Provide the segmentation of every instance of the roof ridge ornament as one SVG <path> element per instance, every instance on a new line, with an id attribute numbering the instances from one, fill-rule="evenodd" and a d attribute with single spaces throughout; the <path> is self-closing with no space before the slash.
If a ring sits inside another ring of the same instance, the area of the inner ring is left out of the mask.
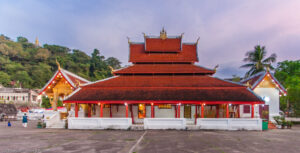
<path id="1" fill-rule="evenodd" d="M 57 60 L 57 57 L 56 59 L 56 63 L 58 67 L 58 70 L 61 70 L 60 64 Z"/>
<path id="2" fill-rule="evenodd" d="M 144 37 L 147 37 L 145 33 L 143 31 L 142 33 Z"/>
<path id="3" fill-rule="evenodd" d="M 218 67 L 219 67 L 219 64 L 217 64 L 214 68 L 215 73 L 216 72 Z"/>
<path id="4" fill-rule="evenodd" d="M 127 36 L 128 42 L 128 44 L 131 44 L 130 38 Z"/>
<path id="5" fill-rule="evenodd" d="M 200 39 L 200 37 L 198 37 L 195 43 L 197 45 Z"/>
<path id="6" fill-rule="evenodd" d="M 163 26 L 161 33 L 160 31 L 160 38 L 164 40 L 167 39 L 167 34 Z"/>
<path id="7" fill-rule="evenodd" d="M 182 38 L 184 34 L 185 33 L 181 33 L 180 37 Z"/>

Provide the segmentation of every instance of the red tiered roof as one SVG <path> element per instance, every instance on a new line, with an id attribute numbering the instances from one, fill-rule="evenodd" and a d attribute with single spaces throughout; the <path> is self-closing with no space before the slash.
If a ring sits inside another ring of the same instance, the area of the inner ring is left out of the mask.
<path id="1" fill-rule="evenodd" d="M 198 66 L 190 64 L 135 64 L 133 65 L 126 68 L 125 68 L 112 72 L 116 75 L 135 74 L 187 74 L 191 73 L 196 74 L 213 74 L 216 72 L 215 71 Z"/>
<path id="2" fill-rule="evenodd" d="M 181 51 L 181 37 L 171 38 L 166 39 L 156 38 L 152 38 L 146 37 L 145 40 L 145 51 L 148 52 L 177 52 Z"/>
<path id="3" fill-rule="evenodd" d="M 130 54 L 129 61 L 134 65 L 121 69 L 114 72 L 114 77 L 87 84 L 78 89 L 63 102 L 96 103 L 102 102 L 109 103 L 160 103 L 181 103 L 185 104 L 192 103 L 209 103 L 214 104 L 229 103 L 250 104 L 263 103 L 263 101 L 245 86 L 212 77 L 210 75 L 214 74 L 214 71 L 193 64 L 198 61 L 197 52 L 197 43 L 187 44 L 181 43 L 181 36 L 173 38 L 168 38 L 165 31 L 163 30 L 160 37 L 154 38 L 145 36 L 145 43 L 130 43 Z"/>
<path id="4" fill-rule="evenodd" d="M 138 63 L 191 63 L 198 62 L 197 49 L 197 45 L 195 44 L 182 44 L 182 51 L 181 51 L 177 53 L 149 53 L 145 51 L 145 49 L 144 44 L 140 44 L 132 43 L 130 45 L 130 57 L 129 62 Z"/>

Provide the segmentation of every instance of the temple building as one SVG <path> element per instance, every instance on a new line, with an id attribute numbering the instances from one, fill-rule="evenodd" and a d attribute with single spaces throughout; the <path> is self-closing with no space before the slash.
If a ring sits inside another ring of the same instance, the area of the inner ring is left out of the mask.
<path id="1" fill-rule="evenodd" d="M 115 118 L 117 125 L 130 121 L 130 125 L 139 124 L 144 124 L 144 129 L 169 128 L 178 123 L 181 128 L 187 125 L 195 125 L 211 122 L 203 119 L 212 118 L 214 123 L 220 121 L 225 124 L 222 119 L 225 119 L 227 124 L 229 118 L 236 119 L 240 119 L 240 105 L 249 105 L 253 108 L 257 105 L 264 104 L 264 101 L 251 90 L 247 86 L 227 81 L 213 77 L 215 70 L 202 67 L 194 64 L 198 61 L 197 49 L 198 41 L 194 43 L 182 43 L 183 36 L 168 36 L 164 29 L 160 32 L 160 36 L 150 36 L 144 35 L 144 42 L 129 42 L 129 61 L 133 65 L 117 70 L 113 71 L 114 76 L 106 79 L 88 83 L 77 88 L 74 92 L 64 99 L 64 104 L 75 104 L 74 112 L 74 117 L 69 117 L 69 128 L 96 128 L 108 124 L 112 124 Z M 79 107 L 80 104 L 88 104 L 88 120 L 83 119 Z M 252 111 L 249 120 L 242 122 L 254 124 L 259 123 L 258 120 L 254 120 L 254 111 Z M 232 121 L 232 124 L 236 124 L 237 128 L 243 128 L 242 125 Z M 112 128 L 112 125 L 107 127 Z"/>
<path id="2" fill-rule="evenodd" d="M 267 70 L 267 71 L 260 72 L 248 78 L 241 80 L 241 83 L 246 85 L 264 100 L 266 105 L 269 112 L 269 119 L 272 120 L 274 116 L 279 116 L 280 108 L 280 96 L 286 96 L 287 92 L 286 90 L 275 77 L 274 75 Z M 241 116 L 245 117 L 250 116 L 251 109 L 249 105 L 243 105 L 245 106 L 241 106 Z M 254 115 L 257 116 L 261 115 L 262 109 L 263 111 L 263 106 L 255 106 L 254 109 Z"/>
<path id="3" fill-rule="evenodd" d="M 46 84 L 41 90 L 39 94 L 42 95 L 47 96 L 49 99 L 53 110 L 57 110 L 57 103 L 59 99 L 63 100 L 63 98 L 64 98 L 70 94 L 82 84 L 89 83 L 89 81 L 73 73 L 68 71 L 61 68 L 59 63 L 56 61 L 58 66 L 58 70 L 55 72 L 53 76 Z M 67 105 L 67 108 L 70 109 L 71 107 L 71 105 Z"/>

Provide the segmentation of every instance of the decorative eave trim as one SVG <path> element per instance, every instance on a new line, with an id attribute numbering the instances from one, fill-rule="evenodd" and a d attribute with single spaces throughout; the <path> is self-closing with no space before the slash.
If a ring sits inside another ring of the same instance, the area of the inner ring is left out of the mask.
<path id="1" fill-rule="evenodd" d="M 81 86 L 82 87 L 83 87 L 93 84 L 105 81 L 119 77 L 120 76 L 113 76 L 108 78 L 107 78 L 93 82 L 88 83 Z"/>
<path id="2" fill-rule="evenodd" d="M 67 100 L 67 99 L 75 94 L 82 89 L 79 87 L 69 95 L 64 98 L 63 101 Z"/>

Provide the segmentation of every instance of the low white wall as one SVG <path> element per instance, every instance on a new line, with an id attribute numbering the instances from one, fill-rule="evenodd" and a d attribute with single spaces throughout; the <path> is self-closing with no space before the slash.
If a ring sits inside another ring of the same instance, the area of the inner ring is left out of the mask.
<path id="1" fill-rule="evenodd" d="M 186 127 L 186 119 L 184 118 L 144 118 L 144 129 L 185 129 Z"/>
<path id="2" fill-rule="evenodd" d="M 130 118 L 79 118 L 72 117 L 68 118 L 68 128 L 71 129 L 128 129 L 131 127 L 132 123 L 132 119 Z"/>
<path id="3" fill-rule="evenodd" d="M 258 118 L 217 118 L 198 118 L 197 121 L 197 127 L 198 125 L 200 129 L 204 129 L 221 130 L 262 130 L 262 120 Z"/>

